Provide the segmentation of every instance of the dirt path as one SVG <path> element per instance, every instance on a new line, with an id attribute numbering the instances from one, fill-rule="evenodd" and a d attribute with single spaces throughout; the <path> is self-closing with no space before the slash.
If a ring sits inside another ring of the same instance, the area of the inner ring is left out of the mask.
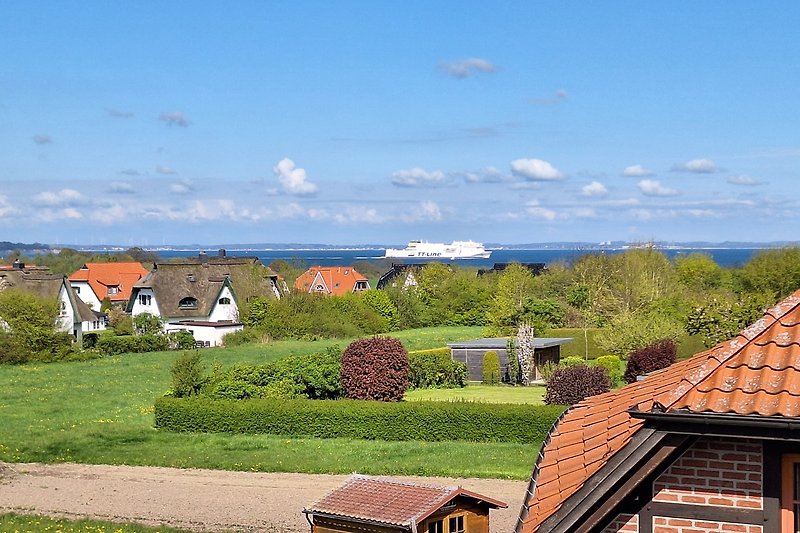
<path id="1" fill-rule="evenodd" d="M 35 464 L 0 464 L 0 511 L 77 518 L 92 518 L 121 522 L 136 522 L 151 525 L 167 525 L 178 528 L 207 531 L 233 530 L 238 531 L 255 531 L 308 532 L 309 526 L 301 512 L 304 507 L 312 503 L 342 483 L 347 476 L 233 472 L 211 470 L 69 464 L 47 465 Z M 434 478 L 402 478 L 431 484 L 458 485 L 509 503 L 509 508 L 491 512 L 492 533 L 512 532 L 528 483 L 518 481 Z"/>

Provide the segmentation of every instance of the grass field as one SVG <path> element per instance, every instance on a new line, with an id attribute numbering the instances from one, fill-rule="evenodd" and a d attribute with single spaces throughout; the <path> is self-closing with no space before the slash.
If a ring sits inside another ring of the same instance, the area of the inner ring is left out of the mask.
<path id="1" fill-rule="evenodd" d="M 504 385 L 491 386 L 479 384 L 470 384 L 466 387 L 451 389 L 421 389 L 408 391 L 404 397 L 409 401 L 421 401 L 425 400 L 438 401 L 468 401 L 494 403 L 542 404 L 546 388 L 542 386 L 522 387 L 515 387 Z"/>
<path id="2" fill-rule="evenodd" d="M 124 524 L 101 521 L 87 520 L 67 520 L 33 515 L 29 516 L 10 513 L 11 514 L 0 514 L 0 532 L 19 533 L 119 533 L 184 533 L 184 531 L 167 527 L 150 527 L 134 524 Z"/>
<path id="3" fill-rule="evenodd" d="M 11 462 L 72 462 L 96 464 L 121 464 L 280 472 L 394 474 L 488 477 L 516 479 L 528 478 L 540 442 L 523 445 L 455 442 L 426 443 L 284 438 L 266 435 L 178 434 L 156 431 L 153 427 L 153 401 L 170 387 L 170 365 L 178 352 L 160 352 L 110 357 L 82 362 L 0 366 L 0 460 Z M 255 363 L 277 359 L 291 353 L 306 353 L 323 350 L 332 343 L 345 347 L 348 342 L 311 342 L 288 341 L 223 349 L 206 349 L 201 351 L 207 366 L 216 360 L 226 367 L 238 362 Z M 480 328 L 431 328 L 404 332 L 397 335 L 411 349 L 422 349 L 442 346 L 449 341 L 470 339 L 480 335 Z"/>

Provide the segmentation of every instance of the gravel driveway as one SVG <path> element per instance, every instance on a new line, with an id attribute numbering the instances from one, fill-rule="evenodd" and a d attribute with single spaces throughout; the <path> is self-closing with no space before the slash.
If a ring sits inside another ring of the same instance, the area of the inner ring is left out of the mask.
<path id="1" fill-rule="evenodd" d="M 309 527 L 301 510 L 341 484 L 347 476 L 282 473 L 255 473 L 192 469 L 71 464 L 50 465 L 21 463 L 0 465 L 0 511 L 74 518 L 93 518 L 118 522 L 136 522 L 151 525 L 167 525 L 178 528 L 207 531 L 233 530 L 238 531 L 256 531 L 309 532 Z M 509 508 L 491 511 L 491 533 L 512 532 L 527 486 L 527 482 L 499 480 L 401 477 L 408 480 L 431 484 L 458 485 L 508 503 Z"/>

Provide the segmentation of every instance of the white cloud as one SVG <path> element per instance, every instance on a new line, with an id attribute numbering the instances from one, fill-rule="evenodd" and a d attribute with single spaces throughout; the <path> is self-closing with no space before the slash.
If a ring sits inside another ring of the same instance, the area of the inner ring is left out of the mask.
<path id="1" fill-rule="evenodd" d="M 81 193 L 73 189 L 66 188 L 57 192 L 45 191 L 34 196 L 33 201 L 34 205 L 42 207 L 71 206 L 85 204 L 85 199 Z"/>
<path id="2" fill-rule="evenodd" d="M 713 161 L 709 159 L 695 159 L 682 163 L 673 165 L 672 170 L 677 171 L 704 174 L 714 173 L 718 171 L 718 169 Z"/>
<path id="3" fill-rule="evenodd" d="M 448 75 L 460 79 L 468 78 L 479 72 L 486 73 L 491 73 L 496 71 L 497 67 L 486 59 L 478 58 L 469 58 L 458 61 L 452 62 L 447 62 L 443 61 L 439 63 L 439 69 Z"/>
<path id="4" fill-rule="evenodd" d="M 555 211 L 542 207 L 532 206 L 527 208 L 527 213 L 533 217 L 538 218 L 549 221 L 555 220 L 557 218 L 557 214 Z"/>
<path id="5" fill-rule="evenodd" d="M 502 173 L 495 167 L 486 167 L 485 169 L 474 171 L 469 171 L 458 173 L 457 174 L 463 178 L 466 183 L 499 183 L 508 180 L 508 177 Z"/>
<path id="6" fill-rule="evenodd" d="M 163 175 L 172 175 L 177 174 L 177 171 L 172 168 L 168 166 L 157 166 L 156 168 L 156 172 Z"/>
<path id="7" fill-rule="evenodd" d="M 159 120 L 165 122 L 169 126 L 174 126 L 187 127 L 192 123 L 182 112 L 176 111 L 172 111 L 170 112 L 161 112 L 159 116 Z"/>
<path id="8" fill-rule="evenodd" d="M 135 193 L 135 189 L 131 183 L 125 182 L 112 182 L 109 186 L 109 192 L 115 194 L 131 194 Z"/>
<path id="9" fill-rule="evenodd" d="M 53 141 L 50 135 L 46 134 L 37 134 L 32 136 L 32 138 L 33 142 L 40 145 L 49 144 Z"/>
<path id="10" fill-rule="evenodd" d="M 661 185 L 659 181 L 650 179 L 640 180 L 638 184 L 639 188 L 643 195 L 650 196 L 663 197 L 676 196 L 680 193 L 676 190 Z"/>
<path id="11" fill-rule="evenodd" d="M 630 177 L 646 177 L 651 176 L 655 173 L 641 165 L 637 164 L 635 165 L 628 166 L 622 171 L 623 176 Z"/>
<path id="12" fill-rule="evenodd" d="M 290 159 L 284 157 L 273 169 L 274 173 L 277 175 L 284 192 L 291 195 L 302 196 L 310 196 L 316 194 L 318 186 L 308 181 L 305 169 L 297 168 L 294 162 Z"/>
<path id="13" fill-rule="evenodd" d="M 540 159 L 517 159 L 511 162 L 511 170 L 514 175 L 533 181 L 551 181 L 563 179 L 563 174 L 548 162 Z"/>
<path id="14" fill-rule="evenodd" d="M 120 171 L 120 175 L 121 174 L 129 176 L 138 176 L 142 175 L 140 172 L 134 169 L 128 169 Z"/>
<path id="15" fill-rule="evenodd" d="M 582 187 L 581 194 L 588 197 L 594 197 L 606 195 L 608 193 L 608 189 L 601 183 L 597 181 L 592 181 L 591 183 L 586 185 Z"/>
<path id="16" fill-rule="evenodd" d="M 8 202 L 8 198 L 4 195 L 0 195 L 0 218 L 4 218 L 12 216 L 18 213 L 20 211 L 14 207 Z"/>
<path id="17" fill-rule="evenodd" d="M 406 170 L 400 170 L 393 173 L 391 180 L 393 185 L 404 187 L 433 187 L 445 185 L 447 182 L 446 176 L 443 172 L 438 170 L 429 172 L 419 167 Z"/>
<path id="18" fill-rule="evenodd" d="M 535 98 L 531 100 L 531 103 L 538 105 L 555 105 L 560 103 L 564 101 L 568 96 L 567 90 L 562 89 L 558 89 L 552 96 L 543 98 Z"/>
<path id="19" fill-rule="evenodd" d="M 339 212 L 334 215 L 334 219 L 338 224 L 344 224 L 378 223 L 383 222 L 383 218 L 380 216 L 375 208 L 363 206 L 350 206 Z"/>
<path id="20" fill-rule="evenodd" d="M 114 204 L 110 206 L 93 209 L 90 218 L 103 224 L 112 224 L 116 222 L 122 222 L 129 218 L 127 210 L 121 204 Z"/>
<path id="21" fill-rule="evenodd" d="M 171 193 L 181 195 L 196 191 L 192 183 L 188 180 L 183 180 L 181 181 L 170 184 L 169 189 Z"/>
<path id="22" fill-rule="evenodd" d="M 406 222 L 435 221 L 440 221 L 443 217 L 440 207 L 436 202 L 428 200 L 421 202 L 417 208 L 410 209 L 407 214 L 402 215 L 402 220 Z"/>
<path id="23" fill-rule="evenodd" d="M 761 185 L 763 183 L 747 175 L 732 175 L 727 178 L 727 182 L 731 184 L 738 185 L 753 186 L 757 185 Z"/>
<path id="24" fill-rule="evenodd" d="M 61 220 L 78 220 L 83 218 L 82 213 L 76 209 L 71 207 L 65 207 L 67 208 L 59 209 L 45 208 L 37 210 L 35 216 L 39 220 L 45 222 L 55 222 Z"/>

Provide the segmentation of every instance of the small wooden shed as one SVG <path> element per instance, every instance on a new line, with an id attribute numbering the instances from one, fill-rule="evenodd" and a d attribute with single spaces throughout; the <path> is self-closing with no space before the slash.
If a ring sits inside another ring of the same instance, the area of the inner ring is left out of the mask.
<path id="1" fill-rule="evenodd" d="M 460 361 L 467 364 L 469 381 L 483 381 L 483 362 L 485 354 L 490 351 L 497 352 L 500 361 L 501 375 L 506 381 L 508 362 L 508 356 L 507 349 L 509 338 L 486 338 L 448 344 L 451 350 L 451 358 L 455 361 Z M 557 364 L 560 360 L 560 346 L 573 341 L 572 338 L 537 338 L 533 339 L 534 354 L 535 360 L 534 375 L 529 377 L 533 380 L 541 380 L 540 366 L 547 362 L 552 362 Z"/>
<path id="2" fill-rule="evenodd" d="M 399 480 L 353 474 L 343 485 L 303 510 L 311 527 L 311 533 L 394 533 L 398 532 L 419 533 L 489 533 L 489 509 L 506 508 L 506 503 L 454 486 L 438 486 L 418 484 Z"/>

